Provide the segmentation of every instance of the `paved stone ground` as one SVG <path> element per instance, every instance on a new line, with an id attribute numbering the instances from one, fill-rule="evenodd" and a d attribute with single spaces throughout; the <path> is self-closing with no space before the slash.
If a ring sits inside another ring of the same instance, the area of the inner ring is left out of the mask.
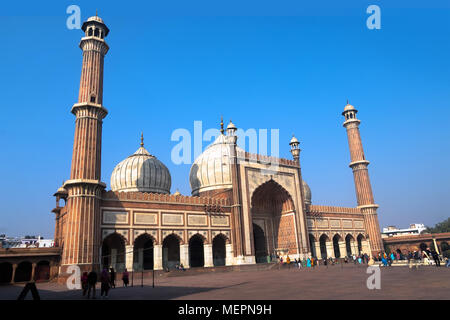
<path id="1" fill-rule="evenodd" d="M 230 299 L 244 300 L 251 299 L 283 300 L 300 299 L 410 299 L 450 299 L 450 268 L 440 267 L 421 267 L 417 270 L 404 267 L 381 268 L 381 290 L 368 290 L 366 284 L 368 276 L 365 266 L 344 265 L 346 266 L 321 266 L 315 269 L 277 269 L 261 271 L 235 271 L 171 277 L 161 277 L 156 279 L 156 288 L 151 287 L 151 278 L 144 279 L 144 287 L 140 287 L 140 280 L 135 282 L 135 286 L 127 288 L 119 287 L 110 291 L 109 299 L 163 299 L 225 300 Z M 41 299 L 82 299 L 80 290 L 69 290 L 63 285 L 52 283 L 37 283 Z M 24 285 L 0 286 L 0 299 L 17 299 Z M 98 285 L 97 294 L 98 299 L 100 291 Z M 31 292 L 27 298 L 31 299 Z"/>

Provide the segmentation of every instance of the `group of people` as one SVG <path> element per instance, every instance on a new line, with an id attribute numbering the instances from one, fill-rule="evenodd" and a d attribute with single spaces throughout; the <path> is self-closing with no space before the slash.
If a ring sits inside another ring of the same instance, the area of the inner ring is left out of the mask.
<path id="1" fill-rule="evenodd" d="M 333 257 L 319 259 L 314 257 L 310 257 L 301 259 L 296 259 L 295 258 L 293 262 L 288 255 L 285 260 L 282 256 L 276 256 L 277 260 L 281 265 L 285 264 L 289 265 L 293 263 L 293 264 L 299 268 L 306 267 L 313 267 L 317 266 L 321 264 L 326 266 L 331 265 L 342 263 L 349 263 L 353 262 L 355 264 L 366 264 L 371 265 L 374 263 L 374 259 L 370 257 L 366 254 L 361 254 L 359 255 L 346 256 L 343 258 L 331 258 Z"/>
<path id="2" fill-rule="evenodd" d="M 430 250 L 428 247 L 426 250 L 416 251 L 409 251 L 405 255 L 398 250 L 389 254 L 384 253 L 379 253 L 377 257 L 379 261 L 381 261 L 384 266 L 391 266 L 394 261 L 407 260 L 410 267 L 414 264 L 417 268 L 417 265 L 422 263 L 426 265 L 431 265 L 433 259 L 435 267 L 440 267 L 441 263 L 441 258 L 435 250 Z M 446 267 L 450 267 L 450 263 L 448 258 L 444 259 Z"/>
<path id="3" fill-rule="evenodd" d="M 81 277 L 81 281 L 82 291 L 83 296 L 87 296 L 88 300 L 91 296 L 92 291 L 92 298 L 95 299 L 96 289 L 96 285 L 98 281 L 98 277 L 97 273 L 93 270 L 89 272 L 84 272 Z M 108 298 L 108 294 L 110 289 L 116 287 L 115 280 L 116 282 L 116 273 L 113 267 L 109 269 L 104 268 L 100 274 L 101 292 L 101 298 Z M 129 283 L 129 272 L 125 268 L 122 274 L 123 287 L 127 287 Z"/>

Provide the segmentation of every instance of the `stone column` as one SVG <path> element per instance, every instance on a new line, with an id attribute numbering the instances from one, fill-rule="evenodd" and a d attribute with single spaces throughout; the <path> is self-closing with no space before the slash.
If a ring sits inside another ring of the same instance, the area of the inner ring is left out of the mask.
<path id="1" fill-rule="evenodd" d="M 357 242 L 355 241 L 351 241 L 350 245 L 351 243 L 351 246 L 352 254 L 357 255 L 358 255 L 358 249 Z"/>
<path id="2" fill-rule="evenodd" d="M 334 258 L 335 257 L 334 252 L 333 243 L 331 241 L 327 241 L 326 244 L 327 255 L 328 259 L 330 257 Z"/>
<path id="3" fill-rule="evenodd" d="M 162 258 L 163 260 L 162 253 L 162 245 L 154 245 L 153 253 L 154 255 L 154 270 L 162 270 L 163 268 L 163 263 Z"/>
<path id="4" fill-rule="evenodd" d="M 341 258 L 342 258 L 346 256 L 347 256 L 346 244 L 345 241 L 339 241 L 338 243 L 341 256 Z"/>
<path id="5" fill-rule="evenodd" d="M 232 244 L 226 244 L 226 251 L 225 264 L 226 266 L 230 266 L 233 265 L 233 257 L 234 251 L 233 253 L 233 248 Z"/>
<path id="6" fill-rule="evenodd" d="M 180 245 L 180 264 L 184 264 L 182 265 L 186 268 L 189 268 L 189 245 L 187 244 L 182 244 L 184 245 Z"/>
<path id="7" fill-rule="evenodd" d="M 14 282 L 15 275 L 16 271 L 18 265 L 17 264 L 13 264 L 12 267 L 13 267 L 11 280 L 11 284 L 15 283 Z"/>
<path id="8" fill-rule="evenodd" d="M 320 242 L 315 241 L 317 242 L 314 243 L 315 247 L 315 250 L 316 258 L 320 258 L 319 259 L 322 257 L 320 245 Z"/>
<path id="9" fill-rule="evenodd" d="M 128 271 L 134 271 L 133 267 L 134 251 L 133 253 L 134 246 L 132 245 L 127 245 L 125 248 L 126 252 L 125 261 L 125 266 Z"/>
<path id="10" fill-rule="evenodd" d="M 212 245 L 210 244 L 204 244 L 204 267 L 213 267 L 213 258 Z"/>
<path id="11" fill-rule="evenodd" d="M 30 281 L 34 281 L 35 271 L 37 263 L 36 265 L 36 263 L 32 263 L 32 270 L 31 277 Z"/>

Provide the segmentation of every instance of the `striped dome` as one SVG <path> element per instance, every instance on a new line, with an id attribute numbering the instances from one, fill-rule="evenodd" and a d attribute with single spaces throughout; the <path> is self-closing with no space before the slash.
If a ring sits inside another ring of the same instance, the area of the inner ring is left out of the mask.
<path id="1" fill-rule="evenodd" d="M 111 187 L 112 191 L 123 192 L 145 192 L 170 194 L 171 182 L 171 177 L 169 171 L 165 165 L 144 148 L 142 143 L 140 148 L 135 153 L 119 163 L 114 169 L 111 178 Z"/>

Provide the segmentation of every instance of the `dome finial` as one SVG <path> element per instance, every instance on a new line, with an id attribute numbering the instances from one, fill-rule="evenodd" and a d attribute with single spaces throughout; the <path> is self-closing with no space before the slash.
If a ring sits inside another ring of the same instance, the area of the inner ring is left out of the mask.
<path id="1" fill-rule="evenodd" d="M 349 99 L 347 99 L 347 105 L 349 105 Z"/>
<path id="2" fill-rule="evenodd" d="M 143 132 L 141 132 L 141 141 L 140 146 L 143 147 L 144 147 L 144 141 Z"/>
<path id="3" fill-rule="evenodd" d="M 96 9 L 96 16 L 98 16 L 98 9 Z"/>
<path id="4" fill-rule="evenodd" d="M 223 118 L 223 114 L 221 117 L 220 127 L 221 127 L 220 131 L 222 135 L 224 132 L 224 127 Z"/>

